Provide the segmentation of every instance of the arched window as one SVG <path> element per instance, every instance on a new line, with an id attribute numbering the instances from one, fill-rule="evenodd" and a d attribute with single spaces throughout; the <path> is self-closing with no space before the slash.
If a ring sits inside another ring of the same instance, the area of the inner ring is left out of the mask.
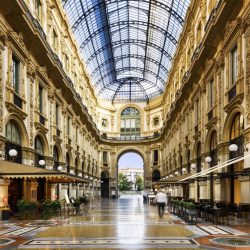
<path id="1" fill-rule="evenodd" d="M 234 118 L 231 126 L 230 133 L 230 140 L 232 140 L 240 136 L 241 135 L 240 120 L 240 113 L 237 113 Z"/>
<path id="2" fill-rule="evenodd" d="M 200 172 L 201 170 L 201 144 L 202 143 L 198 142 L 196 151 L 197 163 L 197 172 Z"/>
<path id="3" fill-rule="evenodd" d="M 127 107 L 129 108 L 124 109 L 121 114 L 121 127 L 120 134 L 121 132 L 121 137 L 130 139 L 131 138 L 135 138 L 136 136 L 140 136 L 140 112 L 136 109 L 131 107 Z"/>
<path id="4" fill-rule="evenodd" d="M 35 148 L 36 152 L 35 157 L 35 166 L 38 167 L 43 167 L 39 165 L 39 161 L 42 160 L 44 160 L 44 153 L 43 144 L 41 139 L 40 136 L 36 136 L 35 141 Z"/>
<path id="5" fill-rule="evenodd" d="M 22 150 L 21 143 L 22 145 L 21 136 L 19 132 L 20 130 L 17 124 L 13 121 L 9 121 L 6 126 L 6 136 L 7 140 L 5 146 L 5 151 L 6 159 L 17 163 L 22 163 Z M 8 154 L 11 149 L 15 149 L 17 151 L 17 155 L 16 157 L 12 157 Z"/>
<path id="6" fill-rule="evenodd" d="M 77 156 L 75 159 L 75 172 L 77 176 L 79 170 L 78 167 L 79 162 Z"/>
<path id="7" fill-rule="evenodd" d="M 44 154 L 43 144 L 41 139 L 38 135 L 35 139 L 35 149 L 37 153 L 37 154 L 41 155 L 45 155 Z"/>
<path id="8" fill-rule="evenodd" d="M 20 145 L 21 145 L 21 137 L 19 133 L 20 129 L 18 127 L 15 122 L 11 121 L 9 122 L 8 123 L 6 127 L 6 136 L 8 141 L 15 144 Z"/>
<path id="9" fill-rule="evenodd" d="M 216 149 L 217 141 L 217 133 L 215 132 L 213 132 L 210 143 L 210 151 L 212 151 Z"/>
<path id="10" fill-rule="evenodd" d="M 69 174 L 70 170 L 70 157 L 68 151 L 66 154 L 66 163 L 67 171 Z"/>
<path id="11" fill-rule="evenodd" d="M 57 146 L 54 146 L 53 149 L 53 153 L 54 163 L 54 167 L 57 171 L 57 169 L 59 165 L 59 155 Z"/>
<path id="12" fill-rule="evenodd" d="M 216 148 L 217 144 L 217 135 L 216 131 L 214 131 L 211 137 L 210 144 L 210 156 L 212 159 L 211 164 L 210 162 L 210 167 L 217 165 L 218 161 L 217 160 L 217 152 Z"/>
<path id="13" fill-rule="evenodd" d="M 244 153 L 244 137 L 242 136 L 241 129 L 240 118 L 241 114 L 239 113 L 237 113 L 234 118 L 231 125 L 230 134 L 230 144 L 235 144 L 238 146 L 238 150 L 235 152 L 230 152 L 230 158 L 239 157 L 237 156 L 242 156 Z"/>

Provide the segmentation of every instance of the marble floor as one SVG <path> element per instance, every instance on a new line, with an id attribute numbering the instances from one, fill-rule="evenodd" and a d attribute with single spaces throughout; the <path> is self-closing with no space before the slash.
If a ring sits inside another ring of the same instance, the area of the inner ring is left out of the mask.
<path id="1" fill-rule="evenodd" d="M 170 214 L 166 211 L 162 219 L 158 219 L 157 208 L 153 205 L 143 204 L 141 197 L 121 197 L 120 199 L 114 200 L 98 200 L 93 203 L 88 212 L 83 212 L 79 215 L 62 216 L 49 220 L 41 220 L 25 221 L 12 219 L 8 221 L 0 221 L 0 249 L 72 249 L 138 249 L 201 249 L 250 249 L 250 224 L 243 222 L 238 222 L 234 221 L 231 226 L 219 225 L 215 225 L 199 221 L 197 225 L 189 225 L 175 216 Z"/>

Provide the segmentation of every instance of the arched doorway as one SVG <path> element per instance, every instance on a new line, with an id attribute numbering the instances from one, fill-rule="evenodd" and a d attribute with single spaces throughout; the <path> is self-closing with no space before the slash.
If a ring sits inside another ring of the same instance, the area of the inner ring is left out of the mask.
<path id="1" fill-rule="evenodd" d="M 159 170 L 153 170 L 152 175 L 152 182 L 156 182 L 160 180 L 161 177 L 160 172 Z"/>
<path id="2" fill-rule="evenodd" d="M 109 173 L 107 171 L 103 171 L 101 174 L 101 197 L 104 198 L 108 198 L 109 196 Z"/>
<path id="3" fill-rule="evenodd" d="M 7 123 L 6 128 L 6 139 L 5 148 L 6 160 L 21 164 L 22 162 L 22 137 L 20 132 L 20 128 L 17 122 L 13 120 L 11 120 Z M 22 199 L 23 195 L 23 179 L 19 178 L 15 178 L 10 180 L 10 184 L 8 190 L 8 202 L 10 206 L 11 211 L 15 213 L 16 211 L 17 213 L 17 201 Z M 17 156 L 12 157 L 9 153 L 10 150 L 16 150 Z"/>
<path id="4" fill-rule="evenodd" d="M 118 162 L 117 177 L 116 183 L 113 183 L 113 188 L 117 188 L 119 192 L 120 196 L 124 194 L 128 191 L 132 194 L 139 194 L 144 188 L 144 160 L 140 153 L 139 153 L 135 151 L 126 151 L 121 154 L 118 158 Z"/>
<path id="5" fill-rule="evenodd" d="M 243 122 L 241 122 L 241 113 L 239 112 L 237 113 L 236 113 L 232 121 L 230 129 L 230 146 L 231 144 L 235 144 L 239 147 L 237 151 L 230 151 L 230 156 L 229 154 L 230 159 L 233 159 L 244 155 L 244 139 L 242 131 L 244 126 Z M 239 203 L 240 203 L 240 199 L 241 195 L 240 190 L 240 182 L 238 178 L 235 173 L 240 172 L 241 172 L 243 167 L 241 162 L 238 163 L 230 165 L 228 169 L 229 181 L 230 190 L 229 193 L 230 194 L 229 199 L 230 204 Z"/>

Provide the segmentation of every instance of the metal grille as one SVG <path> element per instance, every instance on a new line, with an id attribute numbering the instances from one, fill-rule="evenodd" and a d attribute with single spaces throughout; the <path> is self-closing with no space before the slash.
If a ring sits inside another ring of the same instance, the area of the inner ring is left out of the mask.
<path id="1" fill-rule="evenodd" d="M 92 82 L 101 98 L 116 101 L 146 101 L 159 95 L 163 92 L 171 66 L 176 49 L 179 37 L 184 24 L 184 20 L 190 0 L 142 0 L 142 1 L 130 0 L 62 0 L 63 6 L 68 16 L 74 34 L 77 40 L 84 59 L 91 77 Z"/>

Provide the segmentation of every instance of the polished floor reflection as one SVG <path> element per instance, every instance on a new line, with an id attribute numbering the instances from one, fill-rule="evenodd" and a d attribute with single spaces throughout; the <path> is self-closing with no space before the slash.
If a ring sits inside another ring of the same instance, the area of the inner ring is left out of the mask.
<path id="1" fill-rule="evenodd" d="M 141 197 L 126 196 L 116 200 L 99 200 L 91 204 L 89 211 L 85 212 L 82 211 L 80 215 L 63 216 L 49 220 L 39 220 L 29 221 L 11 220 L 7 222 L 1 222 L 0 227 L 0 248 L 5 249 L 111 249 L 174 249 L 178 248 L 185 249 L 234 249 L 238 242 L 241 248 L 243 240 L 239 239 L 249 239 L 249 224 L 240 224 L 234 223 L 234 226 L 216 225 L 205 223 L 201 221 L 196 225 L 188 225 L 177 217 L 165 212 L 163 219 L 158 219 L 157 207 L 147 204 L 143 204 Z M 228 241 L 224 240 L 216 240 L 216 238 L 228 238 Z M 250 249 L 250 246 L 244 246 L 244 249 Z M 8 241 L 3 239 L 10 239 L 13 241 Z M 244 242 L 249 242 L 249 240 L 245 240 Z"/>

